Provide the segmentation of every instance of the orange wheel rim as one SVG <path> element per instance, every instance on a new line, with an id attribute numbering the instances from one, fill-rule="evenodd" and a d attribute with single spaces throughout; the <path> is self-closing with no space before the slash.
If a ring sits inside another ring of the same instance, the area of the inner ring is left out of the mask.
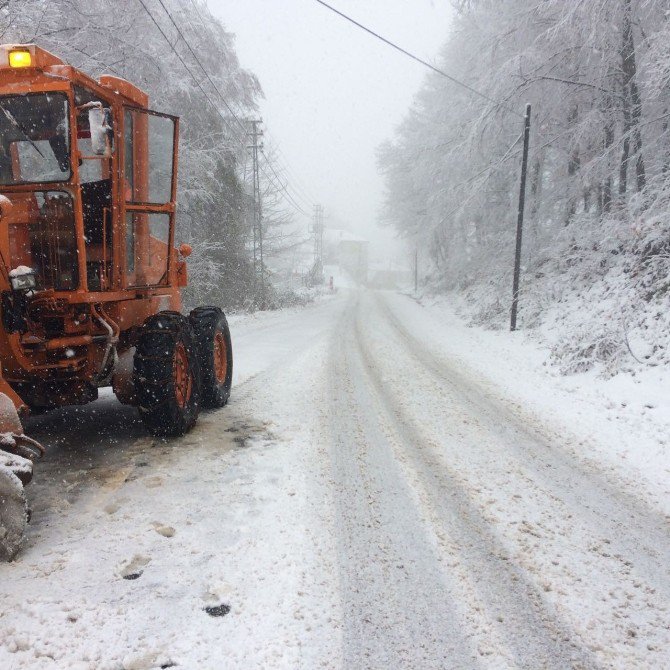
<path id="1" fill-rule="evenodd" d="M 174 376 L 176 401 L 181 408 L 185 407 L 190 399 L 192 392 L 193 382 L 186 349 L 183 343 L 179 342 L 177 346 L 174 357 Z"/>
<path id="2" fill-rule="evenodd" d="M 216 379 L 218 384 L 221 384 L 225 381 L 227 373 L 227 350 L 224 336 L 221 331 L 217 331 L 214 340 L 214 368 Z"/>

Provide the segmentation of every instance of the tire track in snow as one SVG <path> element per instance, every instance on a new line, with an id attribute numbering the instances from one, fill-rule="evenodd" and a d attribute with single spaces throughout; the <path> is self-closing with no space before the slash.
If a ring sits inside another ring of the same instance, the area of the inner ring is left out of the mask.
<path id="1" fill-rule="evenodd" d="M 517 433 L 505 425 L 514 409 L 503 399 L 494 399 L 493 407 L 477 397 L 478 383 L 471 381 L 463 389 L 441 369 L 431 370 L 427 363 L 450 365 L 433 347 L 426 350 L 403 337 L 392 323 L 375 319 L 378 328 L 369 337 L 386 356 L 402 356 L 392 374 L 410 376 L 414 380 L 403 402 L 414 420 L 422 420 L 421 429 L 434 437 L 434 454 L 448 467 L 452 467 L 478 503 L 481 511 L 507 544 L 511 557 L 542 588 L 563 619 L 580 635 L 582 643 L 607 662 L 607 667 L 667 667 L 670 662 L 670 637 L 667 632 L 668 602 L 666 592 L 668 567 L 653 549 L 656 531 L 653 526 L 645 542 L 646 526 L 630 529 L 626 508 L 617 500 L 602 502 L 597 489 L 568 468 L 561 470 L 551 457 L 565 440 L 544 435 L 535 419 L 535 430 L 526 430 L 517 416 L 510 420 L 521 425 Z M 444 433 L 457 436 L 463 447 L 456 451 L 443 437 Z M 454 419 L 453 425 L 433 421 L 433 415 Z M 482 393 L 490 393 L 490 386 L 484 379 Z M 366 313 L 385 309 L 378 303 L 374 311 L 369 305 Z M 621 542 L 629 547 L 628 553 L 621 553 Z M 660 516 L 650 509 L 652 520 Z M 464 372 L 455 370 L 456 378 Z M 643 539 L 636 545 L 636 535 Z M 374 303 L 386 301 L 376 297 Z"/>
<path id="2" fill-rule="evenodd" d="M 398 667 L 403 668 L 471 668 L 480 665 L 451 599 L 440 561 L 438 547 L 425 532 L 412 495 L 394 459 L 393 451 L 376 421 L 385 419 L 368 413 L 370 406 L 369 388 L 362 384 L 361 367 L 349 318 L 345 319 L 333 338 L 330 357 L 331 421 L 331 459 L 337 510 L 336 521 L 342 597 L 346 615 L 343 644 L 344 668 Z"/>
<path id="3" fill-rule="evenodd" d="M 569 508 L 575 517 L 585 519 L 594 528 L 594 537 L 606 535 L 609 541 L 609 553 L 620 556 L 620 562 L 626 567 L 633 567 L 639 575 L 670 602 L 670 523 L 664 514 L 649 507 L 643 501 L 616 487 L 605 474 L 586 464 L 580 462 L 561 447 L 555 447 L 534 418 L 521 413 L 515 414 L 509 406 L 493 397 L 442 358 L 425 349 L 393 313 L 387 302 L 375 296 L 390 323 L 404 342 L 408 352 L 441 383 L 445 383 L 469 405 L 476 409 L 478 418 L 484 419 L 489 430 L 504 435 L 506 444 L 515 452 L 526 467 L 532 468 L 535 482 L 542 482 L 553 497 Z M 505 422 L 500 421 L 500 416 L 505 416 Z"/>
<path id="4" fill-rule="evenodd" d="M 509 667 L 536 668 L 597 668 L 601 665 L 591 651 L 579 647 L 573 640 L 574 632 L 550 607 L 543 592 L 527 576 L 524 570 L 512 562 L 506 550 L 458 477 L 431 453 L 430 440 L 415 423 L 416 419 L 392 396 L 391 385 L 384 378 L 362 331 L 360 308 L 356 314 L 354 329 L 359 352 L 365 364 L 364 370 L 385 412 L 390 429 L 399 437 L 400 451 L 397 459 L 404 461 L 411 472 L 412 483 L 418 490 L 427 522 L 432 525 L 453 570 L 466 582 L 474 582 L 474 593 L 463 593 L 462 597 L 469 600 L 469 624 L 479 630 L 481 637 L 499 637 L 510 656 L 489 644 L 487 651 L 494 668 L 506 660 Z"/>

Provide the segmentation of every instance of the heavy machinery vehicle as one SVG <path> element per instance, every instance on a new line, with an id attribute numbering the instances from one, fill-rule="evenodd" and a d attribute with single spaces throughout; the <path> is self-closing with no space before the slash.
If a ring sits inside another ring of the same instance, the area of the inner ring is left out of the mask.
<path id="1" fill-rule="evenodd" d="M 185 258 L 192 252 L 188 245 L 175 246 L 176 177 L 179 118 L 148 109 L 148 96 L 129 82 L 111 75 L 95 80 L 36 45 L 0 45 L 0 559 L 10 559 L 18 549 L 28 516 L 23 487 L 31 478 L 33 461 L 43 453 L 42 447 L 23 434 L 20 417 L 61 406 L 87 403 L 98 398 L 98 388 L 111 385 L 120 402 L 136 405 L 149 432 L 174 437 L 190 430 L 201 408 L 224 406 L 230 394 L 233 358 L 229 327 L 221 309 L 202 306 L 182 316 L 180 289 L 188 284 Z"/>

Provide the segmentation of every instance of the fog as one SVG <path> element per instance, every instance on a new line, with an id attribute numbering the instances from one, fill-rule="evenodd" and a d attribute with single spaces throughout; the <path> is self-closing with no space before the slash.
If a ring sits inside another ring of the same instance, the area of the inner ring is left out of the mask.
<path id="1" fill-rule="evenodd" d="M 314 202 L 325 205 L 327 227 L 344 227 L 371 240 L 371 258 L 382 263 L 393 257 L 402 262 L 402 248 L 391 231 L 376 224 L 384 185 L 376 167 L 376 147 L 393 134 L 425 76 L 426 68 L 400 54 L 312 0 L 209 0 L 209 7 L 235 35 L 240 63 L 258 75 L 265 94 L 260 110 L 270 142 L 278 143 L 283 161 L 294 172 L 290 182 L 303 193 L 300 203 L 307 211 Z M 433 63 L 449 31 L 451 8 L 447 0 L 333 0 L 333 6 L 426 60 Z M 307 228 L 308 220 L 298 213 L 295 219 Z"/>

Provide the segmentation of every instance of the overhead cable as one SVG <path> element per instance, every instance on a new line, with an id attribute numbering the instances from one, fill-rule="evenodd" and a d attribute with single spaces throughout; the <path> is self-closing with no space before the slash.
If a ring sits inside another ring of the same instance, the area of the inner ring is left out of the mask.
<path id="1" fill-rule="evenodd" d="M 231 125 L 230 121 L 223 115 L 218 107 L 212 100 L 209 95 L 193 72 L 171 42 L 169 38 L 146 5 L 144 0 L 137 0 L 140 4 L 188 73 L 207 100 L 233 134 L 233 139 L 237 140 L 243 147 L 247 147 L 245 140 L 237 136 Z M 205 68 L 200 62 L 181 31 L 178 27 L 162 0 L 158 0 L 164 10 L 179 33 L 182 39 L 214 87 L 226 107 L 246 134 L 248 130 L 246 127 L 233 111 L 219 90 L 214 84 Z M 302 214 L 306 215 L 303 209 L 296 205 L 295 201 L 289 198 L 285 186 L 282 185 L 280 180 L 278 189 L 286 195 L 287 201 Z M 264 169 L 263 172 L 268 180 L 276 186 L 275 182 Z"/>
<path id="2" fill-rule="evenodd" d="M 314 0 L 318 3 L 352 24 L 356 26 L 404 55 L 428 68 L 434 72 L 446 78 L 461 87 L 501 108 L 503 108 L 512 113 L 523 118 L 523 115 L 518 112 L 504 103 L 494 99 L 470 85 L 456 78 L 403 48 L 369 28 L 322 0 Z"/>

